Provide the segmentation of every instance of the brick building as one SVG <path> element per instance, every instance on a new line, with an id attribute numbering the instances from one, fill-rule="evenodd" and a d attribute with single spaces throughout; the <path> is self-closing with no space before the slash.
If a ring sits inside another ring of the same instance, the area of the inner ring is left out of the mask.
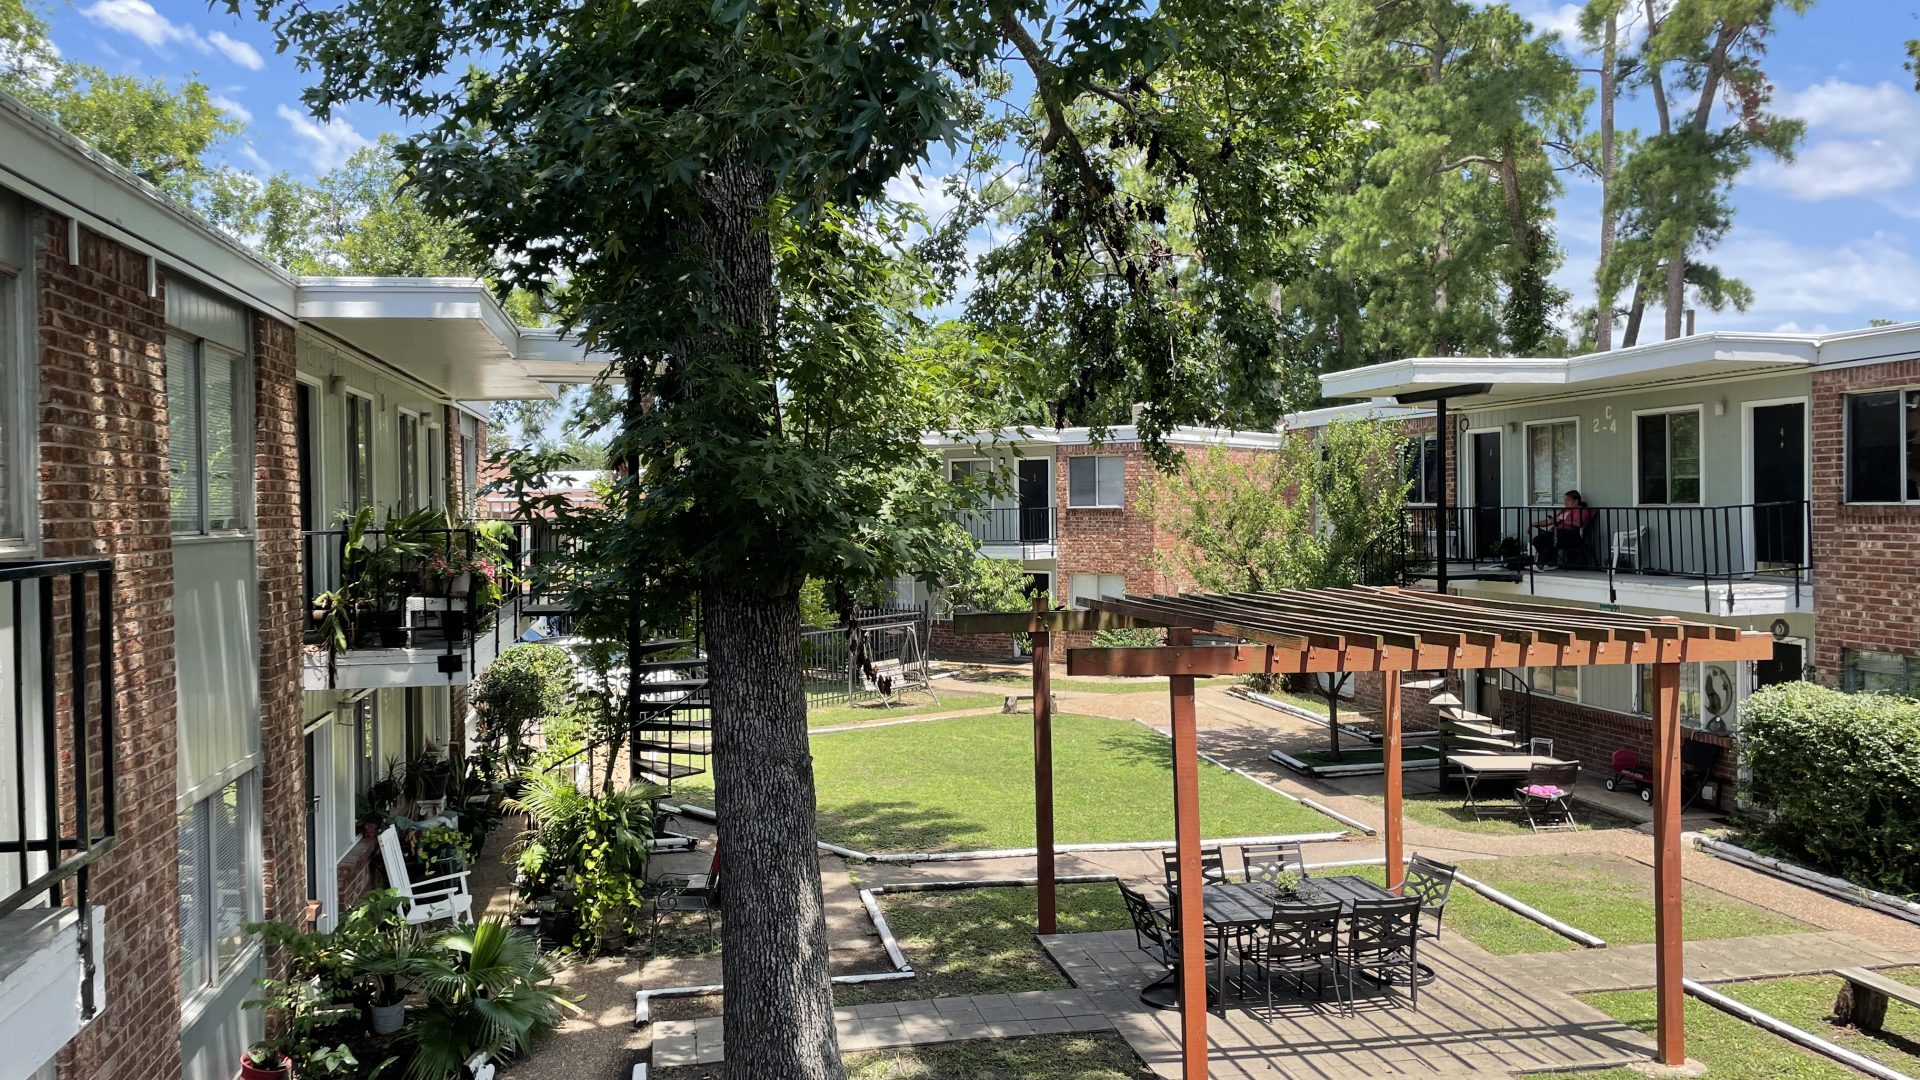
<path id="1" fill-rule="evenodd" d="M 517 610 L 503 607 L 489 634 L 443 632 L 437 645 L 351 650 L 332 663 L 309 643 L 314 595 L 338 583 L 338 520 L 360 507 L 473 509 L 487 399 L 548 396 L 546 381 L 592 378 L 597 361 L 548 332 L 514 327 L 480 283 L 444 280 L 296 279 L 255 256 L 29 111 L 0 94 L 0 682 L 18 689 L 0 699 L 0 1032 L 10 1047 L 4 1074 L 77 1080 L 232 1076 L 261 1016 L 242 1007 L 266 961 L 240 925 L 259 918 L 327 923 L 373 880 L 370 846 L 355 834 L 354 800 L 385 761 L 433 745 L 457 750 L 464 727 L 464 686 L 518 628 Z"/>
<path id="2" fill-rule="evenodd" d="M 1683 616 L 1773 633 L 1776 655 L 1766 662 L 1692 666 L 1682 674 L 1683 715 L 1691 740 L 1721 747 L 1720 775 L 1735 776 L 1742 703 L 1758 686 L 1805 678 L 1848 689 L 1920 692 L 1920 325 L 1904 324 L 1827 335 L 1712 333 L 1575 358 L 1410 359 L 1322 377 L 1329 397 L 1448 399 L 1447 509 L 1411 506 L 1406 515 L 1407 584 L 1434 589 L 1444 565 L 1447 589 L 1464 595 Z M 1463 687 L 1470 709 L 1524 723 L 1526 734 L 1554 740 L 1556 754 L 1602 770 L 1615 749 L 1650 750 L 1647 686 L 1636 668 L 1494 672 Z M 1566 530 L 1554 528 L 1564 493 L 1579 490 L 1587 505 Z M 1377 698 L 1377 682 L 1360 682 L 1361 705 Z M 1417 716 L 1424 696 L 1408 694 L 1409 712 Z M 1550 555 L 1533 541 L 1551 532 Z"/>

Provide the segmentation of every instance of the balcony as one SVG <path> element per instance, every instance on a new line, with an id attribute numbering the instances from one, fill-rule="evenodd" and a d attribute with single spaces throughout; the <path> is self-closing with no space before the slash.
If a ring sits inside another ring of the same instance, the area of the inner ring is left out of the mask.
<path id="1" fill-rule="evenodd" d="M 1555 543 L 1568 549 L 1556 554 L 1557 569 L 1541 570 L 1534 540 L 1551 530 L 1539 524 L 1554 519 L 1557 508 L 1534 506 L 1448 508 L 1443 542 L 1436 507 L 1409 507 L 1402 512 L 1400 531 L 1373 560 L 1385 568 L 1383 576 L 1406 583 L 1438 581 L 1438 555 L 1444 550 L 1448 582 L 1472 581 L 1557 600 L 1734 616 L 1772 615 L 1810 610 L 1812 602 L 1811 514 L 1807 500 L 1716 506 L 1590 507 L 1591 518 L 1582 529 L 1555 532 Z"/>
<path id="2" fill-rule="evenodd" d="M 107 559 L 0 565 L 0 688 L 0 738 L 0 1039 L 6 1040 L 9 1062 L 29 1074 L 56 1055 L 105 1005 L 100 958 L 104 955 L 105 912 L 91 897 L 91 870 L 115 845 L 113 571 Z"/>
<path id="3" fill-rule="evenodd" d="M 304 563 L 309 604 L 303 679 L 305 690 L 467 685 L 520 636 L 531 599 L 525 594 L 526 529 L 514 529 L 512 541 L 505 543 L 468 528 L 343 529 L 311 531 L 304 535 Z"/>
<path id="4" fill-rule="evenodd" d="M 1038 506 L 999 506 L 957 511 L 955 517 L 988 556 L 1029 559 L 1053 558 L 1056 553 L 1055 506 L 1049 504 Z"/>

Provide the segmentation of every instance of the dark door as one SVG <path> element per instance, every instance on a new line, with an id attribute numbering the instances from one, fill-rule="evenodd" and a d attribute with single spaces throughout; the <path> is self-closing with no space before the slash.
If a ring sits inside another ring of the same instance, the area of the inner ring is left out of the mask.
<path id="1" fill-rule="evenodd" d="M 1798 567 L 1804 565 L 1806 514 L 1806 477 L 1805 404 L 1796 403 L 1758 407 L 1752 410 L 1751 473 L 1753 480 L 1755 562 L 1761 566 Z"/>
<path id="2" fill-rule="evenodd" d="M 1044 543 L 1052 540 L 1052 495 L 1047 461 L 1023 459 L 1018 462 L 1019 539 L 1026 543 Z"/>
<path id="3" fill-rule="evenodd" d="M 1799 681 L 1804 678 L 1804 656 L 1802 646 L 1796 643 L 1775 641 L 1772 658 L 1754 662 L 1753 671 L 1755 689 L 1781 683 Z"/>
<path id="4" fill-rule="evenodd" d="M 1499 432 L 1483 432 L 1472 435 L 1472 451 L 1474 467 L 1472 490 L 1473 520 L 1473 551 L 1476 558 L 1490 558 L 1496 554 L 1502 534 L 1500 509 L 1502 486 L 1501 463 L 1501 437 Z"/>

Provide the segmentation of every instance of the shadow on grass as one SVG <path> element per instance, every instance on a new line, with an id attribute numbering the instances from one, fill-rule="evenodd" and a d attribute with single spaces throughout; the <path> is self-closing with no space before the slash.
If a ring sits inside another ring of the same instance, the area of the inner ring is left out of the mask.
<path id="1" fill-rule="evenodd" d="M 1172 744 L 1170 739 L 1154 731 L 1141 729 L 1115 733 L 1101 739 L 1100 745 L 1103 750 L 1128 763 L 1148 766 L 1171 775 L 1172 769 Z"/>
<path id="2" fill-rule="evenodd" d="M 874 854 L 950 850 L 966 847 L 987 831 L 979 821 L 911 802 L 860 800 L 820 805 L 818 812 L 818 831 L 822 840 Z"/>

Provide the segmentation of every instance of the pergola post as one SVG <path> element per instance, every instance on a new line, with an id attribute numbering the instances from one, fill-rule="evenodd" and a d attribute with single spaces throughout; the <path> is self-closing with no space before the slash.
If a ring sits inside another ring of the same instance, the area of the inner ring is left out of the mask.
<path id="1" fill-rule="evenodd" d="M 1681 776 L 1679 663 L 1656 663 L 1653 668 L 1653 747 L 1654 871 L 1657 1011 L 1656 1060 L 1663 1065 L 1679 1066 L 1685 1063 L 1684 1019 L 1680 781 Z"/>
<path id="2" fill-rule="evenodd" d="M 1383 681 L 1382 698 L 1382 758 L 1384 773 L 1385 818 L 1383 834 L 1387 888 L 1396 890 L 1402 885 L 1404 874 L 1402 738 L 1402 696 L 1401 673 L 1397 671 L 1382 672 Z"/>
<path id="3" fill-rule="evenodd" d="M 1049 629 L 1042 628 L 1032 632 L 1033 755 L 1035 790 L 1035 832 L 1038 902 L 1037 933 L 1044 935 L 1057 933 L 1057 912 L 1052 745 L 1051 646 Z M 1035 597 L 1034 611 L 1044 612 L 1047 604 L 1043 598 Z"/>
<path id="4" fill-rule="evenodd" d="M 1202 837 L 1199 818 L 1197 729 L 1193 675 L 1169 676 L 1174 786 L 1178 905 L 1173 915 L 1180 937 L 1180 999 L 1183 1080 L 1207 1080 L 1207 1022 L 1208 1018 L 1201 851 Z M 1175 627 L 1167 631 L 1169 646 L 1191 646 L 1192 629 Z"/>

